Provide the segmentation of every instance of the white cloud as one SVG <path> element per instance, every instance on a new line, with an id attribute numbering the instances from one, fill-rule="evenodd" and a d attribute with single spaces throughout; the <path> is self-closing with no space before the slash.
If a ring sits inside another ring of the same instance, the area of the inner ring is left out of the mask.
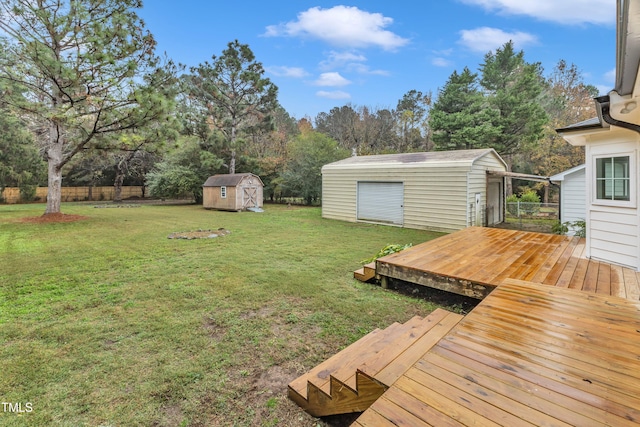
<path id="1" fill-rule="evenodd" d="M 342 69 L 359 74 L 372 75 L 380 75 L 385 76 L 389 75 L 389 72 L 384 70 L 372 70 L 368 65 L 364 64 L 367 60 L 366 56 L 358 53 L 350 52 L 340 52 L 332 51 L 327 55 L 327 59 L 323 61 L 319 64 L 322 70 Z"/>
<path id="2" fill-rule="evenodd" d="M 317 86 L 323 86 L 334 87 L 345 86 L 351 84 L 351 82 L 343 77 L 337 72 L 329 72 L 323 73 L 320 76 L 313 84 Z"/>
<path id="3" fill-rule="evenodd" d="M 379 69 L 372 69 L 368 66 L 364 64 L 353 63 L 347 65 L 346 68 L 348 71 L 357 73 L 359 74 L 368 75 L 389 76 L 390 74 L 388 71 Z"/>
<path id="4" fill-rule="evenodd" d="M 616 69 L 614 68 L 609 71 L 605 73 L 604 77 L 608 82 L 615 83 L 616 77 Z"/>
<path id="5" fill-rule="evenodd" d="M 535 44 L 538 40 L 536 36 L 525 32 L 506 32 L 499 29 L 487 27 L 482 27 L 471 30 L 464 30 L 460 31 L 461 36 L 459 43 L 472 50 L 477 52 L 486 53 L 500 47 L 509 41 L 513 41 L 514 47 L 521 50 L 525 45 Z"/>
<path id="6" fill-rule="evenodd" d="M 319 91 L 315 93 L 319 97 L 331 99 L 350 99 L 351 97 L 352 96 L 348 93 L 343 91 Z"/>
<path id="7" fill-rule="evenodd" d="M 361 48 L 372 46 L 376 46 L 386 50 L 394 50 L 407 44 L 410 41 L 384 29 L 393 23 L 393 19 L 378 13 L 372 13 L 361 10 L 359 8 L 340 5 L 327 9 L 323 9 L 319 7 L 314 7 L 298 14 L 296 21 L 292 21 L 282 24 L 268 26 L 264 35 L 272 37 L 277 36 L 289 36 L 293 37 L 300 36 L 318 39 L 336 46 L 341 46 Z"/>
<path id="8" fill-rule="evenodd" d="M 340 52 L 332 51 L 327 55 L 327 59 L 322 61 L 320 64 L 320 67 L 325 70 L 333 69 L 337 68 L 344 67 L 349 64 L 353 63 L 362 62 L 366 62 L 367 58 L 363 55 L 350 52 Z"/>
<path id="9" fill-rule="evenodd" d="M 432 59 L 431 63 L 435 66 L 440 67 L 449 67 L 453 65 L 453 62 L 445 58 L 439 57 L 437 57 Z"/>
<path id="10" fill-rule="evenodd" d="M 448 48 L 450 49 L 436 50 L 432 51 L 433 54 L 438 56 L 443 57 L 451 56 L 453 52 L 453 50 L 452 48 Z"/>
<path id="11" fill-rule="evenodd" d="M 276 76 L 283 77 L 301 78 L 306 76 L 309 74 L 302 68 L 298 67 L 276 66 L 272 66 L 270 67 L 265 67 L 266 71 Z"/>
<path id="12" fill-rule="evenodd" d="M 480 6 L 489 11 L 496 11 L 502 14 L 511 15 L 523 15 L 533 17 L 540 20 L 556 22 L 561 24 L 572 25 L 588 23 L 610 25 L 615 23 L 616 0 L 497 0 L 461 0 L 463 3 Z"/>

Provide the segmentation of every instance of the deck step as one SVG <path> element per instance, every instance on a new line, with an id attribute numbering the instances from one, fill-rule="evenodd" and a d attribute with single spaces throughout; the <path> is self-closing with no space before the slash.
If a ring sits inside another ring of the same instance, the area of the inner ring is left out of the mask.
<path id="1" fill-rule="evenodd" d="M 358 280 L 363 282 L 367 282 L 375 278 L 376 274 L 376 269 L 375 262 L 373 262 L 363 266 L 363 267 L 355 271 L 354 272 L 354 278 Z"/>
<path id="2" fill-rule="evenodd" d="M 330 376 L 337 372 L 341 367 L 347 366 L 354 372 L 361 363 L 362 359 L 367 357 L 368 353 L 374 353 L 384 346 L 386 342 L 403 324 L 395 322 L 384 330 L 376 329 L 331 357 L 302 376 L 290 383 L 289 387 L 306 399 L 308 398 L 308 385 L 311 384 L 329 393 Z"/>
<path id="3" fill-rule="evenodd" d="M 408 345 L 404 346 L 390 346 L 385 349 L 386 354 L 379 354 L 377 359 L 365 362 L 358 370 L 363 373 L 386 385 L 390 386 L 413 365 L 428 351 L 440 341 L 454 327 L 465 317 L 462 315 L 441 309 L 437 309 L 422 322 L 419 329 L 414 331 L 414 335 L 407 337 Z"/>
<path id="4" fill-rule="evenodd" d="M 460 320 L 462 316 L 438 308 L 426 318 L 416 316 L 403 324 L 395 323 L 383 330 L 376 329 L 289 384 L 289 397 L 311 415 L 322 416 L 364 411 L 383 394 L 386 389 L 390 386 Z"/>

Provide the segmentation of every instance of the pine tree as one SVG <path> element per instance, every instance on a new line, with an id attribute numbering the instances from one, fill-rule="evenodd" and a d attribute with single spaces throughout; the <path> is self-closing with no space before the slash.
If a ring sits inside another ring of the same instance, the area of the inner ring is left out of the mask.
<path id="1" fill-rule="evenodd" d="M 486 101 L 478 86 L 478 76 L 465 67 L 462 73 L 453 72 L 442 89 L 438 92 L 438 97 L 432 108 L 430 118 L 430 125 L 432 133 L 432 137 L 436 150 L 453 150 L 479 148 L 486 147 L 487 141 L 497 137 L 500 129 L 492 124 L 497 120 L 496 111 L 487 107 Z"/>
<path id="2" fill-rule="evenodd" d="M 490 52 L 485 55 L 484 63 L 480 67 L 481 72 L 480 85 L 486 96 L 488 107 L 494 110 L 498 113 L 493 115 L 493 126 L 501 131 L 497 133 L 487 134 L 484 144 L 492 147 L 510 163 L 509 159 L 517 153 L 532 148 L 541 136 L 547 117 L 540 103 L 540 96 L 544 87 L 544 80 L 542 76 L 542 69 L 539 63 L 527 63 L 524 59 L 524 51 L 514 52 L 513 42 L 508 42 L 502 48 L 498 48 L 495 53 Z"/>
<path id="3" fill-rule="evenodd" d="M 164 119 L 171 105 L 161 91 L 173 87 L 170 83 L 176 71 L 170 62 L 161 67 L 159 59 L 154 54 L 155 41 L 134 10 L 142 6 L 141 0 L 1 0 L 0 5 L 0 33 L 5 33 L 7 55 L 0 55 L 0 81 L 15 83 L 25 91 L 25 96 L 10 106 L 28 118 L 37 143 L 46 156 L 48 167 L 48 193 L 45 214 L 60 213 L 63 168 L 77 153 L 90 148 L 95 136 L 141 127 L 150 122 Z"/>
<path id="4" fill-rule="evenodd" d="M 190 69 L 193 74 L 188 80 L 188 92 L 200 105 L 200 111 L 211 128 L 223 133 L 230 157 L 228 167 L 230 174 L 235 173 L 237 151 L 244 135 L 263 129 L 271 129 L 271 113 L 278 107 L 277 98 L 278 88 L 265 76 L 262 64 L 258 62 L 248 45 L 236 41 L 230 42 L 220 57 L 212 56 L 213 63 L 206 62 Z"/>

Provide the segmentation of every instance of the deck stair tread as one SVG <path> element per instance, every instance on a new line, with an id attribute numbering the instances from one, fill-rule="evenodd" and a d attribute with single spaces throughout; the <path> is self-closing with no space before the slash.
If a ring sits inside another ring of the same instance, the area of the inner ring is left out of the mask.
<path id="1" fill-rule="evenodd" d="M 375 278 L 376 274 L 376 265 L 374 261 L 365 265 L 361 268 L 355 271 L 354 272 L 354 278 L 358 280 L 363 282 L 367 282 Z"/>
<path id="2" fill-rule="evenodd" d="M 329 376 L 332 371 L 337 369 L 343 362 L 358 352 L 360 348 L 364 349 L 377 341 L 386 330 L 376 329 L 360 339 L 315 367 L 303 375 L 294 380 L 288 385 L 289 389 L 296 392 L 306 400 L 308 397 L 308 383 L 318 383 L 322 384 L 325 380 L 329 381 Z M 400 324 L 395 323 L 386 329 L 388 329 Z"/>
<path id="3" fill-rule="evenodd" d="M 378 339 L 365 345 L 359 345 L 353 348 L 352 351 L 345 352 L 328 366 L 325 366 L 326 371 L 330 371 L 330 375 L 339 381 L 346 382 L 349 378 L 353 376 L 363 360 L 373 357 L 390 345 L 394 343 L 394 338 L 407 328 L 406 324 L 401 324 L 397 323 L 384 330 L 378 335 Z M 329 378 L 322 379 L 317 377 L 310 377 L 309 381 L 326 393 L 330 395 L 330 383 Z M 413 323 L 422 319 L 415 317 L 409 321 Z M 351 386 L 354 391 L 356 387 L 355 378 Z"/>
<path id="4" fill-rule="evenodd" d="M 426 317 L 415 316 L 403 324 L 395 323 L 383 330 L 376 329 L 289 384 L 289 397 L 313 416 L 323 416 L 343 413 L 364 411 L 371 404 L 426 352 L 454 326 L 464 316 L 438 309 Z"/>
<path id="5" fill-rule="evenodd" d="M 332 375 L 336 379 L 344 383 L 353 389 L 356 387 L 356 371 L 361 369 L 362 365 L 368 361 L 381 360 L 379 363 L 387 364 L 392 360 L 389 360 L 389 349 L 399 350 L 400 352 L 410 346 L 413 341 L 411 337 L 418 333 L 423 328 L 422 324 L 430 324 L 424 321 L 421 316 L 415 316 L 384 337 L 368 349 L 356 359 L 352 360 L 353 363 L 346 363 L 338 368 Z M 324 385 L 323 390 L 328 393 L 328 388 Z M 375 378 L 374 374 L 368 376 Z"/>
<path id="6" fill-rule="evenodd" d="M 423 356 L 426 350 L 431 348 L 456 325 L 465 317 L 457 313 L 446 312 L 437 322 L 434 318 L 429 329 L 413 342 L 411 346 L 401 353 L 397 352 L 397 354 L 393 361 L 382 367 L 378 360 L 378 364 L 366 364 L 360 367 L 360 371 L 375 378 L 384 384 L 391 385 L 406 371 L 406 367 L 412 366 Z M 443 312 L 446 310 L 438 310 Z"/>

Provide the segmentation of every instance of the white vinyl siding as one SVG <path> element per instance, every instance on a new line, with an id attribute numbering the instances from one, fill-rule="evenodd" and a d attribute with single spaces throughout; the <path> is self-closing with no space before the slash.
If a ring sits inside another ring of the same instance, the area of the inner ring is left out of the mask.
<path id="1" fill-rule="evenodd" d="M 587 256 L 599 260 L 631 267 L 638 269 L 640 265 L 640 249 L 639 212 L 636 205 L 638 186 L 635 182 L 638 176 L 638 160 L 638 141 L 628 139 L 630 133 L 617 131 L 607 135 L 608 140 L 598 141 L 594 138 L 586 148 L 586 156 L 591 170 L 587 170 L 587 182 L 590 202 L 587 212 Z M 605 158 L 629 157 L 629 200 L 603 200 L 598 198 L 597 179 L 598 181 L 597 160 Z"/>
<path id="2" fill-rule="evenodd" d="M 591 227 L 588 232 L 590 243 L 590 256 L 596 259 L 611 262 L 628 266 L 635 266 L 637 263 L 637 248 L 638 230 L 637 219 L 635 212 L 621 213 L 616 213 L 612 211 L 601 211 L 591 210 Z"/>
<path id="3" fill-rule="evenodd" d="M 357 203 L 357 220 L 364 221 L 384 223 L 399 225 L 403 224 L 403 182 L 358 182 Z"/>

